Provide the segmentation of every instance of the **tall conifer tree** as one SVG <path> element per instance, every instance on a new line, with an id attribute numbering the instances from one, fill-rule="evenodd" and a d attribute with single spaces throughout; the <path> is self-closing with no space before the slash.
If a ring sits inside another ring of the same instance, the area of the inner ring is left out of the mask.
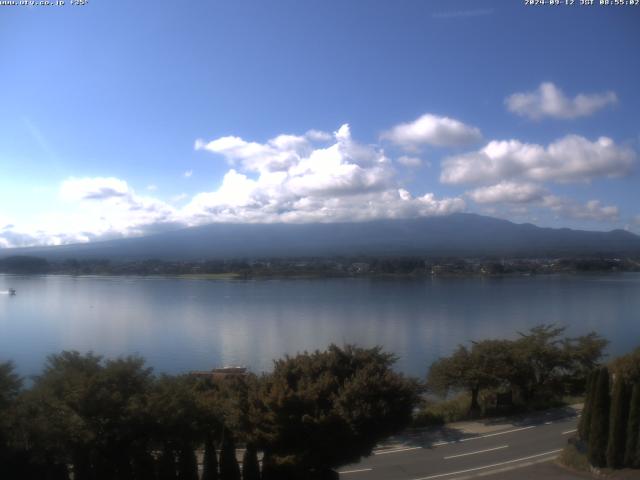
<path id="1" fill-rule="evenodd" d="M 587 379 L 585 401 L 579 423 L 578 430 L 579 436 L 583 441 L 587 442 L 589 437 L 590 424 L 592 409 L 592 403 L 596 386 L 597 384 L 596 380 L 598 376 L 598 370 L 594 370 L 589 374 Z"/>
<path id="2" fill-rule="evenodd" d="M 588 458 L 591 464 L 597 467 L 606 467 L 606 456 L 609 428 L 610 401 L 609 390 L 609 371 L 605 366 L 599 370 L 595 394 L 593 398 L 588 447 Z"/>
<path id="3" fill-rule="evenodd" d="M 627 425 L 627 435 L 624 459 L 624 464 L 626 467 L 637 468 L 640 464 L 637 460 L 636 453 L 639 447 L 640 427 L 640 383 L 636 383 L 633 387 L 631 397 L 629 419 Z"/>
<path id="4" fill-rule="evenodd" d="M 242 475 L 243 480 L 260 480 L 260 474 L 259 465 L 257 457 L 257 453 L 256 449 L 252 444 L 248 444 L 245 451 L 243 458 L 243 462 Z"/>
<path id="5" fill-rule="evenodd" d="M 217 454 L 215 445 L 211 436 L 209 434 L 205 441 L 205 449 L 204 454 L 203 469 L 202 480 L 219 480 Z"/>
<path id="6" fill-rule="evenodd" d="M 224 436 L 220 458 L 220 480 L 240 480 L 241 476 L 239 466 L 237 461 L 235 444 L 230 431 L 226 430 Z"/>
<path id="7" fill-rule="evenodd" d="M 629 413 L 629 397 L 627 384 L 625 380 L 618 374 L 614 384 L 611 405 L 609 424 L 609 437 L 607 449 L 607 465 L 611 468 L 619 468 L 623 466 L 624 459 L 628 417 Z"/>

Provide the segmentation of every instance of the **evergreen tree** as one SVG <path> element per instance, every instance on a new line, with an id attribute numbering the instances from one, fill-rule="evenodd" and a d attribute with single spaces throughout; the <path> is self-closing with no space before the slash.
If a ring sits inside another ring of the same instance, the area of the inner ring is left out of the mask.
<path id="1" fill-rule="evenodd" d="M 583 441 L 588 442 L 593 400 L 595 388 L 597 384 L 596 380 L 598 375 L 598 370 L 592 370 L 587 379 L 585 400 L 583 408 L 578 427 L 578 432 L 579 436 Z"/>
<path id="2" fill-rule="evenodd" d="M 179 452 L 178 461 L 178 480 L 198 480 L 197 459 L 194 450 L 190 445 L 184 444 Z"/>
<path id="3" fill-rule="evenodd" d="M 607 449 L 607 465 L 611 468 L 621 468 L 624 460 L 627 425 L 629 410 L 629 396 L 627 384 L 621 376 L 617 375 L 613 390 L 610 415 L 609 424 L 609 437 Z"/>
<path id="4" fill-rule="evenodd" d="M 631 397 L 629 419 L 627 425 L 627 435 L 624 459 L 624 465 L 627 467 L 636 468 L 640 466 L 640 463 L 636 457 L 636 453 L 639 447 L 640 425 L 640 383 L 636 383 L 633 387 Z"/>
<path id="5" fill-rule="evenodd" d="M 261 476 L 261 480 L 277 480 L 277 475 L 274 470 L 275 468 L 273 458 L 268 451 L 263 452 L 262 467 Z"/>
<path id="6" fill-rule="evenodd" d="M 257 452 L 256 448 L 252 444 L 248 444 L 244 453 L 243 459 L 243 463 L 242 476 L 243 480 L 260 480 L 260 474 L 259 465 L 257 457 Z"/>
<path id="7" fill-rule="evenodd" d="M 204 454 L 203 469 L 202 480 L 218 480 L 219 477 L 218 472 L 218 465 L 216 448 L 211 436 L 209 434 L 205 441 L 205 449 Z"/>
<path id="8" fill-rule="evenodd" d="M 591 416 L 588 449 L 588 458 L 591 464 L 597 467 L 602 467 L 606 466 L 606 456 L 609 427 L 609 412 L 610 408 L 609 385 L 609 371 L 605 366 L 599 370 L 595 393 L 592 403 L 592 412 Z"/>
<path id="9" fill-rule="evenodd" d="M 136 448 L 132 453 L 132 465 L 134 477 L 137 480 L 156 480 L 156 465 L 153 456 L 146 449 L 140 448 Z"/>
<path id="10" fill-rule="evenodd" d="M 240 480 L 241 476 L 239 466 L 237 461 L 235 443 L 230 433 L 227 429 L 224 433 L 220 458 L 220 480 Z"/>
<path id="11" fill-rule="evenodd" d="M 177 476 L 176 464 L 175 459 L 175 454 L 173 450 L 170 446 L 165 446 L 158 460 L 158 480 L 176 480 Z"/>

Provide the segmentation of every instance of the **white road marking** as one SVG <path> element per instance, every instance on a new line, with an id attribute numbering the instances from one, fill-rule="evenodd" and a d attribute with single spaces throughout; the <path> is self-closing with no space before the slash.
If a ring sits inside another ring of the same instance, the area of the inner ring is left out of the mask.
<path id="1" fill-rule="evenodd" d="M 373 469 L 371 468 L 367 468 L 363 469 L 352 470 L 344 471 L 337 472 L 342 475 L 345 474 L 350 474 L 364 472 L 370 471 Z"/>
<path id="2" fill-rule="evenodd" d="M 548 421 L 543 424 L 545 425 L 550 425 L 554 422 L 550 421 Z"/>
<path id="3" fill-rule="evenodd" d="M 576 430 L 578 429 L 573 429 L 571 430 L 570 430 L 562 432 L 562 435 L 565 435 L 570 434 L 578 431 Z"/>
<path id="4" fill-rule="evenodd" d="M 454 475 L 467 473 L 475 471 L 482 470 L 504 465 L 520 462 L 531 459 L 554 454 L 558 453 L 563 450 L 561 449 L 551 451 L 507 461 L 484 466 L 453 472 L 438 474 L 425 477 L 421 477 L 413 480 L 429 480 Z"/>
<path id="5" fill-rule="evenodd" d="M 448 441 L 443 441 L 431 444 L 432 447 L 434 447 L 464 442 L 496 436 L 501 435 L 517 432 L 534 428 L 537 426 L 533 425 L 534 426 L 529 426 L 515 429 L 488 434 L 473 437 L 469 437 L 456 440 Z"/>
<path id="6" fill-rule="evenodd" d="M 530 429 L 537 427 L 534 425 L 531 426 L 523 427 L 506 431 L 502 431 L 494 433 L 482 435 L 481 436 L 465 438 L 464 438 L 458 441 L 460 442 L 464 442 L 478 439 L 485 438 L 502 435 Z"/>
<path id="7" fill-rule="evenodd" d="M 461 457 L 478 454 L 497 450 L 508 448 L 508 445 L 504 445 L 496 447 L 482 450 L 478 451 L 460 454 L 448 456 L 444 457 L 445 461 L 447 459 L 451 459 Z"/>
<path id="8" fill-rule="evenodd" d="M 384 451 L 374 452 L 374 455 L 381 455 L 395 453 L 420 449 L 422 449 L 422 447 L 409 447 L 405 448 L 402 448 Z"/>

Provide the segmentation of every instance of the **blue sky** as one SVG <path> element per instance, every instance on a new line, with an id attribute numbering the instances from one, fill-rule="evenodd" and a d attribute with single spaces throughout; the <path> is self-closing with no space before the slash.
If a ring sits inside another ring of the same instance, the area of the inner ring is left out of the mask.
<path id="1" fill-rule="evenodd" d="M 640 233 L 638 154 L 640 150 L 640 54 L 640 6 L 526 6 L 520 1 L 273 1 L 152 1 L 90 0 L 86 6 L 0 6 L 0 247 L 91 241 L 217 221 L 284 222 L 337 221 L 440 215 L 464 210 L 542 225 L 606 230 L 621 227 Z"/>

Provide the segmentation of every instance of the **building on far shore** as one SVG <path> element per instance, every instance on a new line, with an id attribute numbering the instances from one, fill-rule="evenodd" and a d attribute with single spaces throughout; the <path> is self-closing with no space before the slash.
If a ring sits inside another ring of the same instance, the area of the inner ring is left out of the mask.
<path id="1" fill-rule="evenodd" d="M 190 375 L 195 377 L 209 379 L 213 381 L 221 380 L 226 378 L 235 377 L 243 377 L 247 375 L 247 368 L 242 366 L 226 366 L 228 367 L 215 368 L 209 371 L 193 371 L 189 372 Z"/>

